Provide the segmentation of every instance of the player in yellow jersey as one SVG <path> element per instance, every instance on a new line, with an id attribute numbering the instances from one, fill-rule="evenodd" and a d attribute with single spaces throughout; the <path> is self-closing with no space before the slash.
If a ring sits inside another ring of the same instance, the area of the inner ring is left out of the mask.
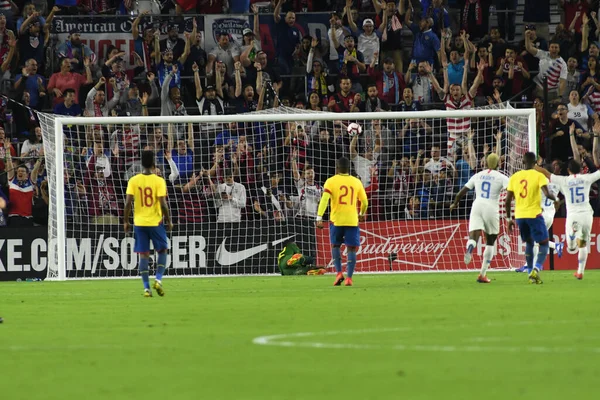
<path id="1" fill-rule="evenodd" d="M 542 215 L 541 200 L 541 191 L 549 199 L 556 201 L 556 197 L 548 189 L 548 179 L 541 173 L 535 170 L 536 158 L 535 153 L 528 152 L 523 156 L 524 169 L 515 173 L 510 177 L 505 205 L 509 232 L 512 232 L 515 223 L 511 217 L 513 197 L 515 201 L 515 217 L 520 233 L 521 238 L 526 244 L 525 254 L 527 266 L 531 271 L 529 277 L 530 283 L 541 284 L 540 272 L 549 250 L 549 241 L 548 232 Z M 539 243 L 539 252 L 534 265 L 534 242 Z"/>
<path id="2" fill-rule="evenodd" d="M 342 243 L 346 244 L 348 253 L 346 286 L 353 286 L 352 277 L 356 263 L 356 253 L 360 244 L 360 231 L 358 225 L 359 221 L 363 221 L 368 205 L 367 197 L 363 186 L 360 180 L 350 175 L 350 162 L 348 158 L 342 157 L 336 162 L 336 175 L 328 179 L 325 184 L 323 194 L 320 201 L 317 214 L 317 228 L 323 228 L 323 222 L 322 218 L 331 199 L 330 224 L 330 240 L 332 247 L 332 256 L 337 274 L 333 286 L 339 286 L 345 280 L 342 269 L 341 251 L 340 247 Z M 358 201 L 360 201 L 360 215 L 357 210 Z"/>
<path id="3" fill-rule="evenodd" d="M 173 227 L 166 198 L 167 193 L 165 180 L 154 174 L 155 166 L 155 160 L 153 151 L 143 151 L 142 156 L 142 162 L 143 172 L 134 176 L 129 180 L 126 193 L 127 195 L 124 213 L 124 231 L 128 232 L 130 228 L 130 218 L 132 207 L 134 205 L 134 234 L 135 238 L 134 251 L 140 255 L 139 272 L 143 280 L 145 297 L 152 297 L 149 281 L 149 264 L 150 242 L 151 240 L 158 254 L 156 276 L 153 286 L 159 296 L 165 296 L 161 281 L 165 270 L 168 246 L 167 236 L 163 222 L 163 218 L 166 222 L 166 230 L 171 231 Z"/>

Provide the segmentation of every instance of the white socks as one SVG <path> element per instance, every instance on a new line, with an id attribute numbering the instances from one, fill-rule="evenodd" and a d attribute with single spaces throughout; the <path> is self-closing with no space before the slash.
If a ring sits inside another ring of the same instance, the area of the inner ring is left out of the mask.
<path id="1" fill-rule="evenodd" d="M 477 245 L 477 242 L 475 240 L 471 239 L 470 238 L 467 242 L 467 244 L 466 246 L 468 251 L 469 246 L 470 248 L 471 246 L 473 251 Z"/>
<path id="2" fill-rule="evenodd" d="M 585 269 L 588 253 L 587 246 L 583 248 L 579 248 L 578 260 L 579 264 L 578 269 L 578 274 L 583 274 Z"/>
<path id="3" fill-rule="evenodd" d="M 487 269 L 489 268 L 492 259 L 494 254 L 494 246 L 492 246 L 486 245 L 483 255 L 483 258 L 481 272 L 481 276 L 486 276 Z"/>

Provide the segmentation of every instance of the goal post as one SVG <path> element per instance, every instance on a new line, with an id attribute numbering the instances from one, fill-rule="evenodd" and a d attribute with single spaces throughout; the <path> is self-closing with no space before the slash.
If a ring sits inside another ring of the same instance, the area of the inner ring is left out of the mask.
<path id="1" fill-rule="evenodd" d="M 348 113 L 341 114 L 303 110 L 282 107 L 255 113 L 213 116 L 131 117 L 66 117 L 40 113 L 49 186 L 48 263 L 47 279 L 137 277 L 137 257 L 133 251 L 133 238 L 122 232 L 122 213 L 127 179 L 140 170 L 140 155 L 145 148 L 155 150 L 158 171 L 168 183 L 168 196 L 175 228 L 171 236 L 167 275 L 173 276 L 278 273 L 277 256 L 286 241 L 292 240 L 320 266 L 329 266 L 327 230 L 319 231 L 314 227 L 315 201 L 338 156 L 348 156 L 352 161 L 352 170 L 363 182 L 372 201 L 368 221 L 364 226 L 364 255 L 359 251 L 357 272 L 456 270 L 467 270 L 461 263 L 470 197 L 455 216 L 446 211 L 447 201 L 459 191 L 458 185 L 466 172 L 455 168 L 468 153 L 467 133 L 458 138 L 456 149 L 451 150 L 447 137 L 447 119 L 470 119 L 477 161 L 473 173 L 481 169 L 484 152 L 498 148 L 503 158 L 501 171 L 510 174 L 521 168 L 521 157 L 526 150 L 537 152 L 535 109 L 514 109 L 506 104 L 471 110 L 445 111 Z M 503 238 L 508 253 L 494 259 L 495 268 L 504 269 L 520 266 L 523 260 L 519 239 L 514 235 Z M 363 126 L 363 133 L 353 140 L 343 128 L 352 121 Z M 422 235 L 411 248 L 403 239 L 418 231 Z M 244 199 L 231 200 L 239 184 L 243 185 Z M 235 185 L 228 185 L 226 174 L 234 175 Z M 496 130 L 502 131 L 501 142 L 495 143 Z M 382 254 L 371 254 L 375 249 L 384 249 Z M 420 215 L 411 215 L 418 206 Z"/>

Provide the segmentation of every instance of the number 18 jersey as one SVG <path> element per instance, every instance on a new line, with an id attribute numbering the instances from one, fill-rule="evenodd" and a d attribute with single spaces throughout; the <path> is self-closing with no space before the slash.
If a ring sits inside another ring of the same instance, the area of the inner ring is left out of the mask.
<path id="1" fill-rule="evenodd" d="M 159 198 L 166 197 L 167 193 L 166 188 L 166 183 L 164 179 L 155 175 L 137 174 L 129 180 L 127 188 L 126 194 L 134 196 L 134 226 L 159 226 L 162 222 L 163 216 Z"/>
<path id="2" fill-rule="evenodd" d="M 551 175 L 551 182 L 559 186 L 560 190 L 564 194 L 567 211 L 567 215 L 574 213 L 591 213 L 593 210 L 590 204 L 589 193 L 592 184 L 600 179 L 600 171 L 597 171 L 591 174 L 579 174 L 564 176 Z"/>
<path id="3" fill-rule="evenodd" d="M 507 176 L 498 171 L 488 169 L 475 174 L 464 186 L 470 189 L 475 189 L 476 197 L 474 204 L 479 204 L 491 207 L 495 210 L 499 210 L 499 204 L 500 194 L 502 190 L 507 188 L 509 180 Z"/>

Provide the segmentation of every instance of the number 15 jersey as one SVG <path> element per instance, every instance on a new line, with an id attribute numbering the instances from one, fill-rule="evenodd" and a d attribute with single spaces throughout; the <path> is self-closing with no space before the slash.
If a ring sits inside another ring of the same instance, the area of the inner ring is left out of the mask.
<path id="1" fill-rule="evenodd" d="M 358 213 L 357 209 L 358 201 L 367 204 L 367 198 L 365 190 L 362 184 L 361 180 L 347 174 L 338 174 L 326 180 L 324 187 L 324 191 L 330 194 L 330 204 L 331 206 L 330 219 L 335 226 L 348 226 L 353 227 L 358 226 Z"/>
<path id="2" fill-rule="evenodd" d="M 600 171 L 597 171 L 591 174 L 579 174 L 564 176 L 551 175 L 551 182 L 557 185 L 564 196 L 567 210 L 567 215 L 574 213 L 580 213 L 584 212 L 589 213 L 593 213 L 593 210 L 590 204 L 589 194 L 592 184 L 600 179 Z"/>
<path id="3" fill-rule="evenodd" d="M 162 222 L 163 216 L 159 198 L 166 197 L 167 193 L 166 188 L 166 183 L 164 179 L 155 175 L 137 174 L 129 180 L 127 188 L 126 194 L 134 196 L 134 226 L 159 226 Z"/>
<path id="4" fill-rule="evenodd" d="M 499 207 L 500 192 L 508 187 L 509 178 L 503 174 L 496 170 L 487 169 L 476 174 L 472 177 L 469 180 L 464 186 L 470 189 L 475 189 L 476 196 L 474 204 L 484 204 L 490 207 L 490 211 L 497 211 Z"/>

